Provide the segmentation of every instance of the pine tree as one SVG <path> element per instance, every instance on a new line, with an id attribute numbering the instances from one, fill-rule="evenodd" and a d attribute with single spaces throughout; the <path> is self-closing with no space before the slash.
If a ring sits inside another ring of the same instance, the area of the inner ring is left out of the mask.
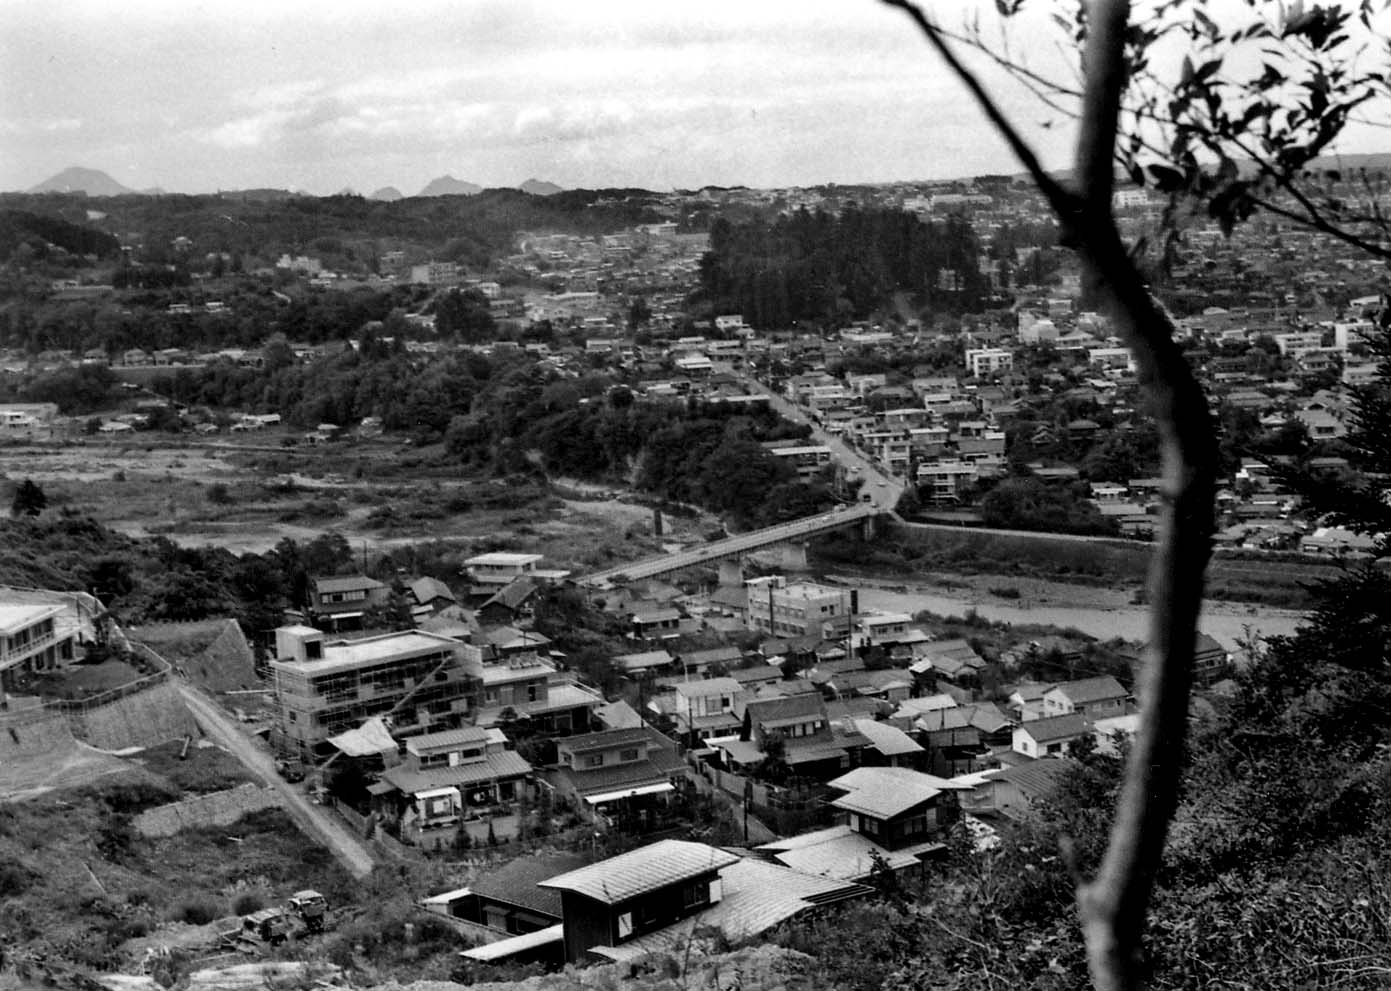
<path id="1" fill-rule="evenodd" d="M 36 517 L 47 507 L 47 498 L 41 487 L 31 480 L 26 478 L 16 488 L 12 502 L 11 515 L 15 517 L 22 516 Z"/>

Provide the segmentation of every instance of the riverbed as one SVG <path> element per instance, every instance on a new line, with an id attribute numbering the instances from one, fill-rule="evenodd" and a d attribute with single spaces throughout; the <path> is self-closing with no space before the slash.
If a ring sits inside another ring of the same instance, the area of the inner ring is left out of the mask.
<path id="1" fill-rule="evenodd" d="M 878 582 L 858 576 L 852 580 L 860 587 L 860 608 L 910 613 L 926 610 L 943 616 L 963 617 L 972 611 L 984 619 L 1013 624 L 1041 624 L 1073 628 L 1104 641 L 1113 637 L 1142 642 L 1148 640 L 1148 607 L 1133 603 L 1133 593 L 1120 589 L 1090 587 L 1038 580 L 981 576 L 952 580 L 950 589 L 934 583 L 901 583 L 889 578 Z M 1232 651 L 1252 634 L 1261 638 L 1292 634 L 1305 617 L 1303 612 L 1259 605 L 1210 600 L 1205 603 L 1199 628 Z M 1003 598 L 988 591 L 992 587 L 1018 590 L 1019 599 Z"/>

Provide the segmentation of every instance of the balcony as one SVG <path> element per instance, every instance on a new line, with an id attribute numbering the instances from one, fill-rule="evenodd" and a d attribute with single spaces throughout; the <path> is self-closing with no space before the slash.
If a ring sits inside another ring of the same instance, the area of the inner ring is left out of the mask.
<path id="1" fill-rule="evenodd" d="M 32 637 L 22 645 L 16 646 L 11 643 L 12 638 L 6 638 L 0 645 L 0 667 L 7 667 L 18 663 L 57 643 L 59 639 L 55 630 L 49 630 L 48 632 Z"/>

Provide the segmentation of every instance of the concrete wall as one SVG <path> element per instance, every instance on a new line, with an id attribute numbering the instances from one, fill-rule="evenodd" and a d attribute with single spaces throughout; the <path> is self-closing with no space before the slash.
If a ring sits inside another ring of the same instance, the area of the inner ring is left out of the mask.
<path id="1" fill-rule="evenodd" d="M 245 783 L 232 789 L 199 796 L 147 810 L 135 818 L 134 826 L 143 835 L 149 837 L 167 837 L 187 828 L 231 825 L 248 813 L 280 805 L 280 798 L 273 789 Z"/>

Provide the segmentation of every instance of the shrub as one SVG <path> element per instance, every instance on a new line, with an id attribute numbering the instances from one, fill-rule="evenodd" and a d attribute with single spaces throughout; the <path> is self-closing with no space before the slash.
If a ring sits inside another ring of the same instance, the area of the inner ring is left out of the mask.
<path id="1" fill-rule="evenodd" d="M 216 905 L 205 900 L 188 900 L 179 904 L 174 910 L 172 916 L 175 920 L 184 922 L 191 925 L 205 925 L 217 919 L 221 913 Z"/>
<path id="2" fill-rule="evenodd" d="M 237 915 L 246 915 L 261 910 L 265 905 L 265 900 L 260 892 L 254 891 L 247 891 L 238 895 L 233 902 L 233 913 Z"/>
<path id="3" fill-rule="evenodd" d="M 13 897 L 21 895 L 27 890 L 32 882 L 33 878 L 29 871 L 20 865 L 16 864 L 8 864 L 0 866 L 0 897 Z"/>

